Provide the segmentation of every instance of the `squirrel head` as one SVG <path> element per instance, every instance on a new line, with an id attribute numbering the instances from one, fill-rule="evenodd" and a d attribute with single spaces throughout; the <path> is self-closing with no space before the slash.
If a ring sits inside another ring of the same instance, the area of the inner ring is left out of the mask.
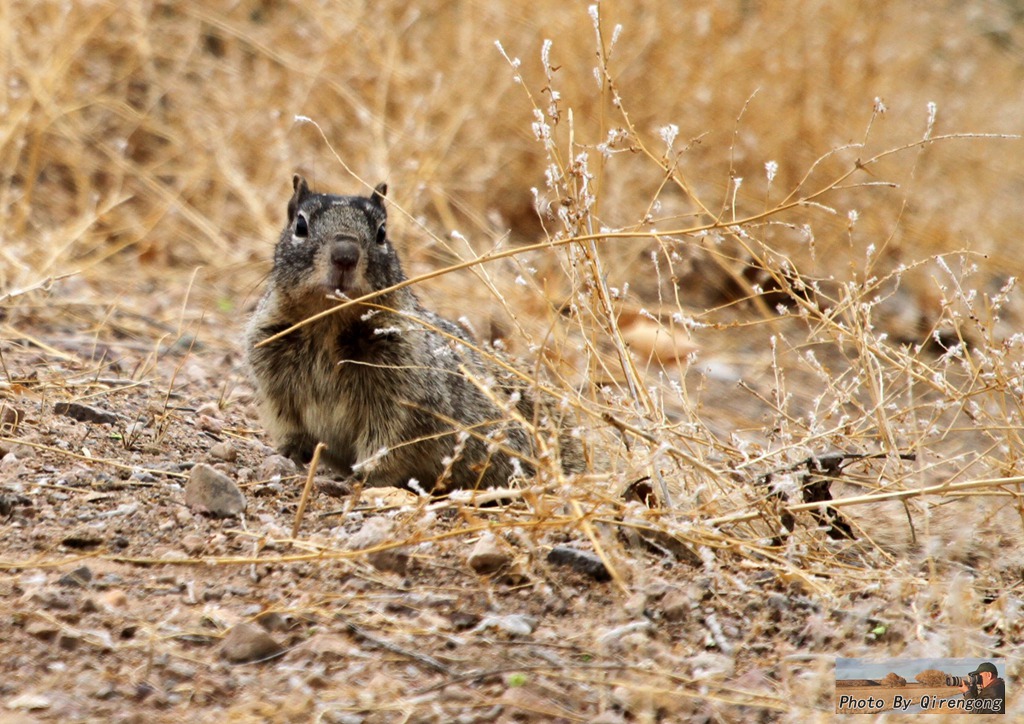
<path id="1" fill-rule="evenodd" d="M 378 184 L 369 196 L 344 196 L 312 192 L 303 176 L 295 175 L 293 179 L 293 194 L 287 206 L 288 222 L 282 232 L 275 251 L 271 281 L 279 295 L 303 312 L 312 313 L 337 304 L 326 295 L 344 295 L 353 298 L 386 288 L 405 279 L 395 251 L 387 235 L 387 214 L 384 203 L 387 187 L 385 183 Z M 386 300 L 374 300 L 385 305 Z"/>

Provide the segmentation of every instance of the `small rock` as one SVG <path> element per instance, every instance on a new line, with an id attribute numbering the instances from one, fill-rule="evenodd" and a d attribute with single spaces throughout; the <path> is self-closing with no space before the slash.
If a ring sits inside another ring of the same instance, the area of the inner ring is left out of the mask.
<path id="1" fill-rule="evenodd" d="M 287 617 L 276 611 L 267 611 L 258 615 L 255 620 L 263 629 L 269 632 L 283 631 L 289 628 L 289 622 Z"/>
<path id="2" fill-rule="evenodd" d="M 504 567 L 495 579 L 499 583 L 509 586 L 522 586 L 528 583 L 531 579 L 530 571 L 521 560 L 514 560 L 509 565 Z"/>
<path id="3" fill-rule="evenodd" d="M 172 516 L 175 523 L 179 526 L 187 526 L 193 521 L 194 513 L 183 507 L 178 507 L 173 510 Z"/>
<path id="4" fill-rule="evenodd" d="M 401 576 L 405 575 L 408 569 L 409 557 L 408 553 L 400 549 L 389 549 L 368 554 L 367 559 L 370 564 L 379 571 L 386 572 L 392 572 Z"/>
<path id="5" fill-rule="evenodd" d="M 470 612 L 461 610 L 455 610 L 449 615 L 449 620 L 453 629 L 457 631 L 465 631 L 475 627 L 479 624 L 480 620 L 479 616 Z"/>
<path id="6" fill-rule="evenodd" d="M 93 696 L 102 701 L 107 701 L 113 699 L 118 695 L 118 691 L 115 685 L 109 682 L 105 682 L 94 690 Z"/>
<path id="7" fill-rule="evenodd" d="M 606 582 L 611 580 L 611 576 L 601 559 L 594 554 L 567 546 L 554 546 L 547 556 L 547 563 L 554 565 L 569 566 L 578 572 L 588 576 L 599 582 Z"/>
<path id="8" fill-rule="evenodd" d="M 662 600 L 661 605 L 662 614 L 665 620 L 671 622 L 682 622 L 687 619 L 693 606 L 693 600 L 687 595 L 681 591 L 675 590 L 666 594 Z"/>
<path id="9" fill-rule="evenodd" d="M 182 551 L 174 549 L 166 549 L 158 547 L 153 549 L 153 556 L 163 561 L 172 562 L 176 562 L 188 560 L 188 555 Z"/>
<path id="10" fill-rule="evenodd" d="M 128 598 L 125 592 L 119 589 L 111 589 L 100 594 L 98 598 L 102 605 L 108 609 L 127 609 L 128 605 Z"/>
<path id="11" fill-rule="evenodd" d="M 0 471 L 14 473 L 17 471 L 20 466 L 20 461 L 17 455 L 13 452 L 9 452 L 0 459 Z"/>
<path id="12" fill-rule="evenodd" d="M 17 494 L 5 494 L 0 496 L 0 516 L 8 516 L 13 512 L 14 508 L 20 506 L 31 507 L 33 501 L 25 496 Z"/>
<path id="13" fill-rule="evenodd" d="M 732 676 L 734 672 L 735 662 L 733 657 L 708 651 L 704 651 L 685 660 L 690 664 L 695 679 L 702 681 L 715 679 L 722 680 Z"/>
<path id="14" fill-rule="evenodd" d="M 164 674 L 177 681 L 188 681 L 193 680 L 197 677 L 198 670 L 197 666 L 185 661 L 173 659 L 169 661 L 164 669 Z"/>
<path id="15" fill-rule="evenodd" d="M 375 516 L 366 519 L 358 530 L 349 537 L 347 545 L 349 550 L 358 551 L 372 548 L 389 540 L 392 532 L 392 524 L 382 516 Z"/>
<path id="16" fill-rule="evenodd" d="M 260 467 L 259 472 L 259 479 L 267 481 L 277 478 L 279 479 L 298 475 L 298 468 L 295 462 L 289 458 L 279 455 L 271 455 L 266 458 Z"/>
<path id="17" fill-rule="evenodd" d="M 246 499 L 230 477 L 208 465 L 200 463 L 193 466 L 185 491 L 185 502 L 190 507 L 207 513 L 215 517 L 232 517 L 244 512 L 246 508 Z"/>
<path id="18" fill-rule="evenodd" d="M 205 415 L 199 415 L 197 421 L 199 429 L 217 434 L 219 434 L 223 432 L 225 426 L 224 422 L 215 418 Z"/>
<path id="19" fill-rule="evenodd" d="M 38 453 L 36 448 L 28 444 L 16 443 L 11 445 L 10 452 L 17 456 L 18 460 L 29 460 L 37 458 Z"/>
<path id="20" fill-rule="evenodd" d="M 73 531 L 67 535 L 61 540 L 61 544 L 65 547 L 80 550 L 95 548 L 103 544 L 104 540 L 102 536 L 94 530 L 90 528 L 81 528 Z"/>
<path id="21" fill-rule="evenodd" d="M 51 705 L 50 698 L 44 695 L 27 693 L 13 698 L 6 702 L 6 708 L 14 710 L 37 710 L 48 709 Z"/>
<path id="22" fill-rule="evenodd" d="M 29 596 L 29 600 L 34 604 L 48 610 L 67 611 L 74 609 L 77 602 L 77 596 L 66 590 L 47 590 L 33 593 Z"/>
<path id="23" fill-rule="evenodd" d="M 93 577 L 92 571 L 86 566 L 82 566 L 61 577 L 58 581 L 60 585 L 72 587 L 78 587 L 85 588 L 92 581 Z"/>
<path id="24" fill-rule="evenodd" d="M 634 638 L 638 635 L 645 640 L 654 630 L 654 625 L 648 620 L 641 620 L 632 622 L 607 630 L 599 636 L 597 640 L 602 649 L 621 648 L 623 640 L 628 640 Z"/>
<path id="25" fill-rule="evenodd" d="M 507 711 L 518 712 L 539 712 L 550 711 L 548 702 L 543 699 L 543 695 L 533 691 L 534 687 L 512 685 L 506 687 L 504 692 L 496 699 Z"/>
<path id="26" fill-rule="evenodd" d="M 353 660 L 358 654 L 358 648 L 352 642 L 351 638 L 329 633 L 316 633 L 292 648 L 286 655 L 286 660 L 291 663 L 315 660 L 325 664 L 331 664 Z"/>
<path id="27" fill-rule="evenodd" d="M 105 424 L 114 424 L 118 422 L 119 418 L 116 414 L 97 408 L 77 403 L 57 402 L 54 406 L 54 413 L 69 417 L 77 421 L 82 422 Z"/>
<path id="28" fill-rule="evenodd" d="M 221 418 L 221 411 L 219 406 L 214 402 L 207 402 L 198 407 L 195 411 L 197 415 L 215 418 Z"/>
<path id="29" fill-rule="evenodd" d="M 340 708 L 336 709 L 328 708 L 319 713 L 320 720 L 328 724 L 365 724 L 366 718 L 360 714 L 346 711 Z M 491 720 L 479 718 L 475 721 L 489 721 Z"/>
<path id="30" fill-rule="evenodd" d="M 50 642 L 55 640 L 60 630 L 58 625 L 46 620 L 34 620 L 25 625 L 25 632 L 30 635 L 43 641 Z"/>
<path id="31" fill-rule="evenodd" d="M 501 616 L 485 616 L 473 630 L 477 632 L 493 628 L 517 636 L 528 636 L 533 633 L 537 625 L 537 620 L 533 617 L 521 614 L 512 614 Z"/>
<path id="32" fill-rule="evenodd" d="M 129 441 L 134 441 L 138 439 L 147 427 L 147 423 L 143 421 L 137 421 L 130 424 L 125 428 L 124 437 Z"/>
<path id="33" fill-rule="evenodd" d="M 194 556 L 202 551 L 205 547 L 206 542 L 204 537 L 194 533 L 185 534 L 181 539 L 182 546 L 187 553 Z"/>
<path id="34" fill-rule="evenodd" d="M 627 721 L 622 714 L 609 710 L 599 714 L 594 718 L 590 720 L 591 724 L 626 724 Z"/>
<path id="35" fill-rule="evenodd" d="M 223 641 L 221 649 L 221 656 L 232 663 L 244 663 L 266 659 L 279 654 L 284 650 L 282 646 L 262 628 L 255 624 L 249 623 L 240 623 L 230 629 Z"/>
<path id="36" fill-rule="evenodd" d="M 497 539 L 492 533 L 486 532 L 479 539 L 468 556 L 468 564 L 478 575 L 490 575 L 507 566 L 512 561 L 512 556 L 500 546 Z"/>
<path id="37" fill-rule="evenodd" d="M 623 604 L 623 609 L 631 618 L 638 619 L 644 616 L 647 609 L 648 601 L 648 597 L 645 592 L 636 592 L 629 597 Z"/>
<path id="38" fill-rule="evenodd" d="M 365 520 L 360 529 L 350 536 L 347 545 L 350 550 L 358 551 L 369 550 L 392 539 L 393 526 L 391 522 L 379 515 Z M 408 567 L 409 557 L 407 552 L 399 548 L 368 552 L 367 557 L 368 562 L 377 569 L 386 572 L 393 572 L 399 575 L 405 575 Z"/>
<path id="39" fill-rule="evenodd" d="M 213 445 L 209 451 L 211 457 L 227 462 L 234 462 L 238 456 L 237 450 L 228 441 L 223 441 Z"/>

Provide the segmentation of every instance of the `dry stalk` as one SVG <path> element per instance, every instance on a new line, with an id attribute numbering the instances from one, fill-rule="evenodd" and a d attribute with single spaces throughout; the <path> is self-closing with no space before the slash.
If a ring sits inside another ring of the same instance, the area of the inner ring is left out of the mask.
<path id="1" fill-rule="evenodd" d="M 313 486 L 315 476 L 319 463 L 320 456 L 325 446 L 323 442 L 318 442 L 313 452 L 313 454 L 308 466 L 308 472 L 296 513 L 292 529 L 292 538 L 297 540 L 299 531 L 306 508 Z"/>

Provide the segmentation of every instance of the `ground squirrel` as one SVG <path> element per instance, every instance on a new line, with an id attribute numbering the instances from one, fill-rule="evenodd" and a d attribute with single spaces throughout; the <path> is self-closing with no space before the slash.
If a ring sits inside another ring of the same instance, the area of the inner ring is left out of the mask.
<path id="1" fill-rule="evenodd" d="M 327 296 L 340 293 L 353 299 L 407 279 L 387 232 L 383 182 L 367 197 L 316 193 L 296 174 L 285 227 L 276 246 L 268 286 L 250 322 L 247 333 L 248 362 L 256 384 L 262 417 L 280 452 L 299 462 L 308 463 L 318 441 L 326 444 L 321 459 L 341 473 L 367 486 L 419 486 L 426 490 L 502 486 L 516 473 L 531 474 L 527 460 L 535 455 L 532 436 L 500 406 L 516 410 L 523 420 L 533 420 L 535 409 L 529 387 L 474 350 L 466 329 L 424 308 L 409 287 L 379 295 L 367 304 L 354 305 L 329 315 L 262 347 L 259 342 L 338 303 Z M 560 438 L 563 469 L 571 471 L 582 469 L 581 445 L 563 429 Z"/>

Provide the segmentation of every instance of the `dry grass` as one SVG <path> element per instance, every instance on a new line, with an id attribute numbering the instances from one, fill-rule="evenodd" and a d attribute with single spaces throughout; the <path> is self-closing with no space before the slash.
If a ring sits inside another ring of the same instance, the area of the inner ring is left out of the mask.
<path id="1" fill-rule="evenodd" d="M 1021 119 L 1024 34 L 1013 3 L 815 2 L 605 3 L 593 20 L 579 4 L 449 3 L 281 3 L 83 2 L 11 2 L 4 5 L 0 137 L 0 335 L 21 341 L 56 312 L 90 325 L 85 335 L 106 336 L 105 321 L 146 298 L 165 342 L 197 329 L 215 352 L 231 353 L 239 315 L 251 307 L 283 215 L 290 175 L 301 170 L 321 189 L 349 193 L 386 178 L 392 191 L 392 232 L 428 303 L 469 323 L 535 364 L 537 382 L 579 416 L 594 473 L 567 484 L 553 465 L 541 466 L 540 490 L 517 492 L 526 506 L 467 514 L 467 526 L 438 533 L 417 526 L 393 548 L 508 530 L 522 546 L 552 532 L 589 541 L 606 563 L 624 599 L 666 579 L 614 531 L 622 528 L 689 561 L 723 601 L 768 587 L 850 616 L 845 635 L 825 613 L 809 614 L 800 649 L 787 642 L 740 656 L 735 645 L 748 634 L 703 620 L 709 648 L 741 661 L 735 673 L 773 667 L 771 692 L 749 681 L 717 683 L 705 701 L 671 697 L 683 684 L 662 661 L 651 676 L 586 677 L 588 686 L 627 689 L 615 700 L 637 717 L 762 707 L 767 716 L 806 716 L 817 701 L 828 712 L 828 670 L 803 654 L 1001 656 L 1020 671 L 1019 578 L 1024 562 L 1012 549 L 1021 532 L 1023 299 L 1011 276 L 1019 275 Z M 835 517 L 804 496 L 803 485 L 825 480 L 855 541 L 836 533 Z M 150 331 L 116 330 L 155 348 L 135 377 L 174 387 L 155 371 L 159 342 Z M 280 563 L 348 559 L 350 553 L 317 547 Z M 649 480 L 655 503 L 632 500 L 622 492 L 637 480 Z M 459 499 L 410 517 L 421 522 L 464 503 Z M 680 563 L 671 585 L 698 574 Z"/>

